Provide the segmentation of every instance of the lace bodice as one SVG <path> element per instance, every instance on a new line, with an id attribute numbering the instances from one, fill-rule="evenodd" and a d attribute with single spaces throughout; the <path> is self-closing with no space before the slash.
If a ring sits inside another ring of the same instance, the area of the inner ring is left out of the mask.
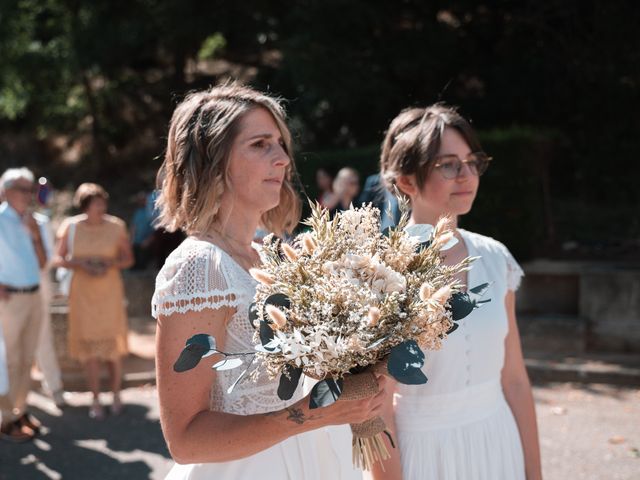
<path id="1" fill-rule="evenodd" d="M 152 301 L 152 314 L 154 318 L 192 311 L 230 307 L 236 309 L 225 329 L 224 349 L 228 352 L 252 352 L 254 331 L 248 320 L 248 308 L 255 294 L 256 281 L 222 249 L 209 242 L 189 237 L 168 257 L 156 280 L 156 286 Z M 246 378 L 238 384 L 230 394 L 226 392 L 250 362 L 249 356 L 244 365 L 231 370 L 213 372 L 215 379 L 212 386 L 210 406 L 212 410 L 243 415 L 279 410 L 298 401 L 303 395 L 300 387 L 291 400 L 284 402 L 277 395 L 278 379 L 270 380 L 263 372 L 256 382 Z M 180 317 L 176 316 L 170 321 L 179 321 Z"/>

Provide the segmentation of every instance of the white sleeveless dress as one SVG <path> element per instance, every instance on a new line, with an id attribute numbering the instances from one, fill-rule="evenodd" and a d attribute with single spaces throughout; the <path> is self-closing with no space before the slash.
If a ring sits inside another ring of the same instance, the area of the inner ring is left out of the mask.
<path id="1" fill-rule="evenodd" d="M 501 374 L 505 353 L 504 341 L 508 331 L 508 320 L 504 301 L 507 290 L 517 290 L 523 272 L 506 247 L 494 239 L 459 229 L 470 256 L 479 256 L 468 273 L 468 286 L 474 287 L 485 282 L 493 283 L 482 299 L 492 299 L 459 322 L 459 328 L 448 337 L 439 351 L 427 352 L 423 370 L 429 380 L 425 385 L 415 386 L 399 385 L 394 399 L 397 433 L 404 480 L 525 480 L 523 451 L 518 429 L 501 387 Z"/>
<path id="2" fill-rule="evenodd" d="M 222 249 L 208 242 L 189 237 L 168 257 L 156 280 L 156 287 L 152 302 L 152 313 L 155 319 L 160 315 L 225 307 L 234 307 L 236 311 L 228 323 L 226 329 L 225 350 L 231 352 L 253 351 L 253 329 L 248 322 L 248 308 L 255 294 L 256 281 Z M 235 461 L 201 464 L 175 465 L 166 478 L 199 480 L 220 479 L 300 480 L 341 479 L 355 480 L 362 477 L 351 465 L 350 431 L 348 426 L 320 429 L 291 437 L 259 453 Z M 216 372 L 216 379 L 211 389 L 210 410 L 242 415 L 250 415 L 280 410 L 297 402 L 303 397 L 302 382 L 290 401 L 282 401 L 277 395 L 278 379 L 270 381 L 265 373 L 257 382 L 246 380 L 238 384 L 231 394 L 226 392 L 245 368 L 241 366 L 232 370 Z"/>

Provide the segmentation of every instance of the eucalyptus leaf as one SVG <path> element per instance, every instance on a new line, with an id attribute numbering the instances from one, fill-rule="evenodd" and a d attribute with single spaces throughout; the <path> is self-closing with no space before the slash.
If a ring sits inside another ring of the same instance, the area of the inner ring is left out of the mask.
<path id="1" fill-rule="evenodd" d="M 464 318 L 472 312 L 476 306 L 476 302 L 472 300 L 466 292 L 457 292 L 450 296 L 447 309 L 451 311 L 453 321 L 458 321 Z"/>
<path id="2" fill-rule="evenodd" d="M 483 296 L 484 295 L 491 285 L 491 283 L 484 283 L 482 284 L 477 286 L 473 288 L 469 289 L 469 292 L 479 296 Z"/>
<path id="3" fill-rule="evenodd" d="M 280 377 L 279 384 L 277 392 L 278 396 L 281 400 L 287 400 L 291 399 L 298 386 L 300 378 L 302 374 L 302 368 L 297 368 L 287 364 L 283 372 Z"/>
<path id="4" fill-rule="evenodd" d="M 236 368 L 240 366 L 244 363 L 242 359 L 238 358 L 225 358 L 212 366 L 212 368 L 218 371 L 222 371 L 229 370 Z"/>
<path id="5" fill-rule="evenodd" d="M 269 296 L 265 301 L 265 305 L 271 305 L 275 306 L 279 308 L 290 308 L 291 303 L 289 297 L 282 293 L 277 293 Z"/>
<path id="6" fill-rule="evenodd" d="M 208 347 L 198 343 L 193 343 L 187 345 L 182 351 L 179 357 L 173 366 L 174 371 L 179 373 L 190 370 L 197 366 L 201 359 L 208 351 Z"/>
<path id="7" fill-rule="evenodd" d="M 324 379 L 318 382 L 313 388 L 310 394 L 310 399 L 309 408 L 312 409 L 329 406 L 338 400 L 342 392 L 343 386 L 343 380 Z"/>
<path id="8" fill-rule="evenodd" d="M 429 224 L 414 224 L 404 228 L 404 231 L 418 243 L 423 243 L 431 240 L 433 236 L 434 226 Z"/>
<path id="9" fill-rule="evenodd" d="M 447 333 L 447 335 L 452 333 L 453 332 L 459 327 L 458 323 L 453 322 L 451 327 L 450 327 L 446 333 Z"/>
<path id="10" fill-rule="evenodd" d="M 260 320 L 259 325 L 259 335 L 262 345 L 265 349 L 270 350 L 267 346 L 274 338 L 274 332 L 269 323 L 265 320 Z"/>
<path id="11" fill-rule="evenodd" d="M 271 341 L 265 345 L 259 344 L 254 346 L 254 350 L 258 352 L 270 354 L 277 353 L 281 352 L 281 350 L 277 344 L 273 341 Z"/>
<path id="12" fill-rule="evenodd" d="M 248 316 L 249 322 L 252 328 L 257 329 L 259 325 L 255 322 L 259 319 L 258 314 L 258 310 L 257 305 L 254 301 L 249 305 L 248 312 Z"/>
<path id="13" fill-rule="evenodd" d="M 459 241 L 458 240 L 456 237 L 452 237 L 444 246 L 440 248 L 440 251 L 446 251 L 452 248 L 456 245 L 457 245 Z"/>
<path id="14" fill-rule="evenodd" d="M 387 368 L 389 372 L 398 382 L 406 384 L 413 384 L 426 383 L 427 379 L 421 371 L 422 366 L 424 365 L 425 355 L 414 340 L 408 340 L 392 348 L 389 357 L 387 364 Z"/>
<path id="15" fill-rule="evenodd" d="M 186 341 L 186 345 L 197 344 L 203 345 L 208 350 L 216 350 L 217 347 L 215 338 L 207 334 L 201 333 L 195 335 L 191 337 Z"/>

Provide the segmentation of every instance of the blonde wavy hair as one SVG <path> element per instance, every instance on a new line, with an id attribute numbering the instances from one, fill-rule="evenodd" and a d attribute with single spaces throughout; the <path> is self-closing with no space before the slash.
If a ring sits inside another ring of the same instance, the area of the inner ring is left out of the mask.
<path id="1" fill-rule="evenodd" d="M 286 124 L 284 109 L 278 100 L 248 87 L 232 83 L 189 94 L 175 109 L 170 123 L 165 157 L 157 177 L 157 185 L 160 191 L 156 204 L 160 212 L 158 224 L 169 231 L 183 230 L 188 234 L 208 231 L 218 218 L 222 194 L 231 187 L 228 179 L 229 159 L 231 148 L 239 132 L 240 119 L 255 108 L 264 108 L 272 115 L 281 133 L 287 154 L 291 158 L 282 187 L 278 206 L 264 213 L 260 221 L 266 229 L 279 235 L 293 230 L 299 221 L 301 212 L 300 199 L 292 183 L 297 177 L 292 156 L 291 134 Z"/>

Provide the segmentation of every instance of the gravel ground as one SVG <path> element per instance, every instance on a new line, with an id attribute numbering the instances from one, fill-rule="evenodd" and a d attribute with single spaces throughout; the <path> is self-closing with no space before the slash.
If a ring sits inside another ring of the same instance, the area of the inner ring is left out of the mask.
<path id="1" fill-rule="evenodd" d="M 34 413 L 47 425 L 47 430 L 33 443 L 21 445 L 0 444 L 0 479 L 131 479 L 163 479 L 172 464 L 159 428 L 156 389 L 152 386 L 125 389 L 122 396 L 128 407 L 121 416 L 108 418 L 102 422 L 88 420 L 87 414 L 90 397 L 87 393 L 69 393 L 70 407 L 61 412 L 54 407 L 48 398 L 33 392 L 29 399 Z M 598 385 L 554 384 L 541 384 L 534 387 L 540 432 L 544 474 L 545 480 L 640 480 L 640 389 Z"/>

